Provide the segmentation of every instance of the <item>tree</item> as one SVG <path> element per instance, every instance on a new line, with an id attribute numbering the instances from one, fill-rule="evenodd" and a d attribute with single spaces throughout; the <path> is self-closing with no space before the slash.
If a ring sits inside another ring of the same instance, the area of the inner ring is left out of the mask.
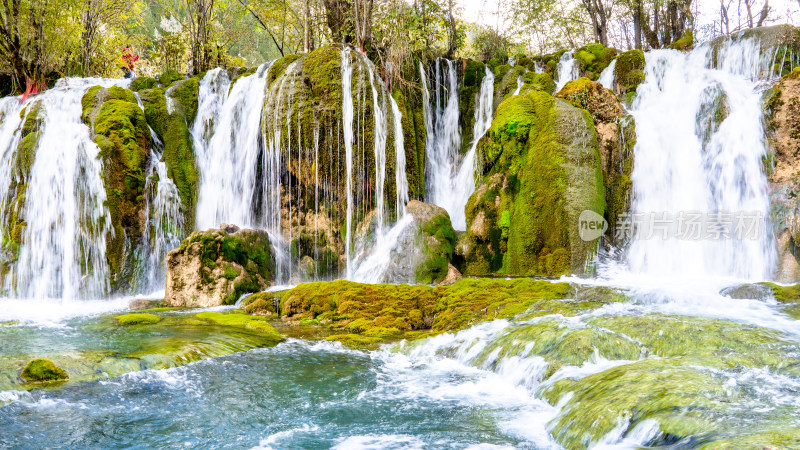
<path id="1" fill-rule="evenodd" d="M 189 28 L 191 45 L 192 63 L 192 72 L 196 74 L 210 69 L 210 60 L 211 50 L 209 42 L 210 32 L 209 26 L 214 6 L 214 0 L 186 0 L 186 4 L 189 17 Z"/>

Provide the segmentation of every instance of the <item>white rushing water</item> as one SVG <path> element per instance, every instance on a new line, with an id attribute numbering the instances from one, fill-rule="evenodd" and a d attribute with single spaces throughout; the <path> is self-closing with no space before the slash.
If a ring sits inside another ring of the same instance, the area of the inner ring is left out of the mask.
<path id="1" fill-rule="evenodd" d="M 420 68 L 423 81 L 423 94 L 425 105 L 426 127 L 428 139 L 428 148 L 434 150 L 427 152 L 427 172 L 426 181 L 428 201 L 444 208 L 449 213 L 453 227 L 457 230 L 466 230 L 465 206 L 476 185 L 476 150 L 478 142 L 490 127 L 493 114 L 494 76 L 491 70 L 487 67 L 476 104 L 473 131 L 473 138 L 470 148 L 463 157 L 459 156 L 461 136 L 459 128 L 458 92 L 456 71 L 451 61 L 437 60 L 435 74 L 434 98 L 428 93 L 427 78 L 424 68 Z M 441 68 L 446 69 L 446 73 L 440 72 Z"/>
<path id="2" fill-rule="evenodd" d="M 522 88 L 524 83 L 524 80 L 522 76 L 519 76 L 516 81 L 517 85 L 514 92 L 513 92 L 512 96 L 516 96 L 520 94 Z"/>
<path id="3" fill-rule="evenodd" d="M 346 47 L 342 49 L 341 56 L 342 59 L 341 70 L 343 96 L 342 114 L 346 164 L 346 227 L 345 242 L 346 276 L 348 280 L 353 276 L 350 259 L 352 242 L 353 202 L 353 142 L 354 138 L 353 133 L 353 120 L 352 77 L 353 71 L 349 48 Z"/>
<path id="4" fill-rule="evenodd" d="M 617 60 L 615 58 L 601 73 L 599 79 L 598 77 L 598 82 L 602 84 L 606 88 L 610 90 L 614 91 L 615 75 L 615 68 Z"/>
<path id="5" fill-rule="evenodd" d="M 197 212 L 197 229 L 206 229 L 219 226 L 222 222 L 246 227 L 252 227 L 262 225 L 254 215 L 255 196 L 260 186 L 257 171 L 262 148 L 261 114 L 266 94 L 266 78 L 270 63 L 264 63 L 253 74 L 239 78 L 232 86 L 217 74 L 209 72 L 203 80 L 204 87 L 215 81 L 223 101 L 215 118 L 213 131 L 206 145 L 197 145 L 203 151 L 197 152 L 201 178 L 199 189 Z M 199 115 L 193 128 L 199 131 L 205 119 Z"/>
<path id="6" fill-rule="evenodd" d="M 635 150 L 636 162 L 632 175 L 633 188 L 632 211 L 643 224 L 635 230 L 627 254 L 627 265 L 631 274 L 653 280 L 679 280 L 686 284 L 711 285 L 716 280 L 746 280 L 759 281 L 769 279 L 776 262 L 776 251 L 771 229 L 767 224 L 770 203 L 762 162 L 766 149 L 765 131 L 762 120 L 761 93 L 765 87 L 759 77 L 770 64 L 757 41 L 745 40 L 726 44 L 719 51 L 716 68 L 712 68 L 710 48 L 702 46 L 687 54 L 669 50 L 652 51 L 646 55 L 646 80 L 637 90 L 638 95 L 631 112 L 636 121 L 637 142 Z M 692 224 L 699 222 L 703 227 L 695 229 Z M 755 225 L 755 235 L 748 232 Z"/>
<path id="7" fill-rule="evenodd" d="M 41 131 L 27 182 L 23 217 L 27 225 L 23 232 L 18 261 L 12 269 L 16 285 L 14 296 L 30 298 L 94 298 L 109 295 L 109 269 L 105 254 L 107 234 L 112 233 L 110 214 L 105 205 L 106 193 L 102 178 L 98 147 L 91 139 L 89 128 L 81 120 L 82 109 L 81 99 L 88 88 L 95 85 L 112 86 L 120 80 L 66 78 L 59 81 L 56 87 L 36 96 L 34 101 L 41 102 Z"/>
<path id="8" fill-rule="evenodd" d="M 579 61 L 574 58 L 572 50 L 562 54 L 556 68 L 556 84 L 555 93 L 559 92 L 569 81 L 576 80 L 580 75 Z"/>

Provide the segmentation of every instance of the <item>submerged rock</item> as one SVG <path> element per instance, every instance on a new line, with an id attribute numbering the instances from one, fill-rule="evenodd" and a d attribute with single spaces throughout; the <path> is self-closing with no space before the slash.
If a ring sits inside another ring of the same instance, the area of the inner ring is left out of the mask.
<path id="1" fill-rule="evenodd" d="M 26 383 L 43 383 L 68 380 L 69 376 L 66 371 L 57 366 L 50 360 L 40 358 L 32 360 L 28 363 L 20 374 L 20 376 Z"/>
<path id="2" fill-rule="evenodd" d="M 513 275 L 557 276 L 570 273 L 583 274 L 597 246 L 597 240 L 583 241 L 579 236 L 579 215 L 588 209 L 602 216 L 606 210 L 605 188 L 597 137 L 589 113 L 540 91 L 531 92 L 509 98 L 500 105 L 488 133 L 479 143 L 479 151 L 482 156 L 484 177 L 482 184 L 469 199 L 466 209 L 468 227 L 467 236 L 459 245 L 462 271 L 469 275 L 497 273 Z"/>
<path id="3" fill-rule="evenodd" d="M 243 294 L 261 291 L 267 288 L 273 280 L 275 267 L 274 257 L 268 233 L 261 230 L 240 230 L 236 227 L 223 224 L 219 230 L 212 230 L 195 232 L 183 241 L 180 248 L 170 252 L 167 257 L 167 278 L 165 302 L 169 306 L 192 307 L 208 307 L 235 303 Z"/>

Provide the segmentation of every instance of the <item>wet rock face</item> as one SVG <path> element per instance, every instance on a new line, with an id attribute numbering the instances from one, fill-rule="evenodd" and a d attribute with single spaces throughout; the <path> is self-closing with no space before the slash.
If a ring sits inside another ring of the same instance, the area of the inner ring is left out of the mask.
<path id="1" fill-rule="evenodd" d="M 234 226 L 223 224 L 220 229 L 196 232 L 183 241 L 180 248 L 170 252 L 167 257 L 167 277 L 165 303 L 170 306 L 185 307 L 209 307 L 235 303 L 242 294 L 261 291 L 269 287 L 274 278 L 275 263 L 272 249 L 267 232 L 262 230 L 241 230 Z"/>
<path id="2" fill-rule="evenodd" d="M 395 229 L 399 234 L 395 246 L 389 250 L 389 259 L 381 274 L 375 274 L 371 277 L 365 272 L 363 277 L 357 273 L 356 278 L 367 279 L 371 282 L 379 282 L 440 283 L 446 280 L 453 282 L 461 276 L 450 264 L 456 243 L 456 234 L 452 227 L 447 211 L 440 207 L 415 200 L 411 200 L 406 207 L 406 216 L 401 219 Z M 376 219 L 371 213 L 359 227 L 356 237 L 366 245 L 361 252 L 372 253 L 381 243 L 376 231 Z M 361 266 L 369 270 L 367 262 Z"/>

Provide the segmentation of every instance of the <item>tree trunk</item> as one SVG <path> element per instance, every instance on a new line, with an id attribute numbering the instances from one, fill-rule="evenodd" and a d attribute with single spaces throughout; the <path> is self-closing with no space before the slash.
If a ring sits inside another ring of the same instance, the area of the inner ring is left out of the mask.
<path id="1" fill-rule="evenodd" d="M 635 3 L 634 12 L 633 24 L 634 28 L 634 40 L 636 49 L 642 49 L 642 23 L 641 25 L 642 13 L 641 0 L 637 0 Z"/>

